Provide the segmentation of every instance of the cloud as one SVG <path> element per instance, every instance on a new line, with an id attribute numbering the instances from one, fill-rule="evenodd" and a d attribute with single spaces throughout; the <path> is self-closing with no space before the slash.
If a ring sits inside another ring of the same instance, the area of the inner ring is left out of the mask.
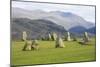
<path id="1" fill-rule="evenodd" d="M 59 4 L 54 4 L 44 3 L 40 3 L 28 2 L 24 2 L 12 1 L 12 7 L 17 7 L 22 8 L 28 10 L 38 10 L 36 9 L 47 11 L 58 11 L 71 12 L 76 14 L 84 18 L 85 20 L 90 21 L 94 23 L 95 21 L 95 7 L 93 6 L 89 6 L 75 5 L 69 5 L 65 4 L 67 5 Z"/>

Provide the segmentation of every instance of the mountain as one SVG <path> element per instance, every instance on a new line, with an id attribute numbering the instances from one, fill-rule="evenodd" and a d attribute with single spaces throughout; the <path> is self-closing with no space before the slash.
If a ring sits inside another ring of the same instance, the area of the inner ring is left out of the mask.
<path id="1" fill-rule="evenodd" d="M 57 21 L 57 23 L 61 24 L 63 26 L 68 30 L 73 27 L 80 26 L 84 27 L 88 29 L 88 28 L 90 28 L 95 26 L 95 24 L 91 23 L 91 22 L 87 21 L 83 18 L 82 17 L 70 12 L 61 12 L 61 11 L 55 11 L 51 13 L 61 16 L 59 18 L 58 17 L 53 17 L 53 19 L 55 19 Z M 56 18 L 56 19 L 55 18 Z M 58 18 L 58 19 L 57 19 Z"/>
<path id="2" fill-rule="evenodd" d="M 74 27 L 68 30 L 73 33 L 77 33 L 80 34 L 85 32 L 86 31 L 88 30 L 84 27 L 80 26 L 75 26 L 77 27 Z"/>
<path id="3" fill-rule="evenodd" d="M 89 28 L 87 31 L 93 34 L 96 34 L 96 27 L 91 27 L 93 28 Z"/>
<path id="4" fill-rule="evenodd" d="M 84 34 L 82 33 L 87 32 L 91 34 L 91 35 L 95 35 L 96 33 L 96 27 L 94 27 L 87 29 L 85 27 L 79 26 L 75 26 L 77 27 L 74 27 L 68 30 L 68 31 L 72 33 L 76 34 L 80 35 L 78 34 Z"/>
<path id="5" fill-rule="evenodd" d="M 27 18 L 13 18 L 11 25 L 12 25 L 11 28 L 11 35 L 13 39 L 21 39 L 22 35 L 23 30 L 24 31 L 27 31 L 28 36 L 29 40 L 31 38 L 32 39 L 46 36 L 48 33 L 55 32 L 61 34 L 61 35 L 65 32 L 67 31 L 63 28 L 65 27 L 63 27 L 52 22 L 52 21 L 41 19 L 32 20 Z"/>
<path id="6" fill-rule="evenodd" d="M 12 15 L 11 13 L 13 19 L 14 18 L 23 18 L 36 19 L 41 19 L 41 17 L 43 17 L 47 15 L 48 15 L 48 13 L 41 10 L 37 10 L 31 11 L 32 10 L 27 10 L 20 8 L 16 7 L 12 7 Z"/>
<path id="7" fill-rule="evenodd" d="M 41 10 L 27 10 L 20 8 L 12 7 L 12 18 L 28 18 L 33 20 L 38 19 L 40 19 L 52 21 L 52 22 L 62 26 L 67 30 L 71 29 L 72 28 L 77 26 L 81 26 L 87 29 L 91 28 L 95 26 L 96 25 L 92 23 L 88 21 L 87 21 L 83 18 L 82 17 L 70 12 L 56 11 L 52 11 L 48 12 Z"/>

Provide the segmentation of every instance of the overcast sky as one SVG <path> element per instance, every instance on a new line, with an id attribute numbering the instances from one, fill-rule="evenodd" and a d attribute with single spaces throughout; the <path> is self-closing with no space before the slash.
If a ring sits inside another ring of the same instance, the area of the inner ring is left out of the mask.
<path id="1" fill-rule="evenodd" d="M 41 3 L 27 2 L 23 2 L 13 1 L 12 3 L 12 7 L 17 7 L 22 8 L 28 10 L 38 10 L 51 11 L 58 11 L 71 12 L 80 16 L 84 18 L 85 20 L 95 23 L 95 7 L 93 6 L 87 6 L 73 5 L 69 5 L 65 4 L 67 5 L 61 4 L 55 4 Z"/>

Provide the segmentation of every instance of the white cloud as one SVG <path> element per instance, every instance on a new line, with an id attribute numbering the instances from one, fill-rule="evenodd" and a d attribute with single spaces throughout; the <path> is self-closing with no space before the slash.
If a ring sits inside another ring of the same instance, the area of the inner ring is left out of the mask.
<path id="1" fill-rule="evenodd" d="M 28 10 L 34 10 L 38 9 L 48 11 L 58 11 L 71 12 L 76 14 L 82 17 L 86 20 L 88 21 L 95 22 L 95 7 L 93 6 L 89 6 L 75 5 L 69 5 L 65 4 L 67 5 L 59 4 L 55 4 L 41 3 L 27 2 L 19 2 L 13 1 L 12 3 L 12 7 L 17 7 L 22 8 Z"/>

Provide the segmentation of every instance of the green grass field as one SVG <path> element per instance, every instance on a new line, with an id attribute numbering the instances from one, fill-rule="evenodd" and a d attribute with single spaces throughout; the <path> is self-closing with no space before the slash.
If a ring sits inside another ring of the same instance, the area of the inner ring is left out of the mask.
<path id="1" fill-rule="evenodd" d="M 91 39 L 93 40 L 90 42 L 89 41 L 89 45 L 82 45 L 77 42 L 78 41 L 74 41 L 68 42 L 69 41 L 64 41 L 64 43 L 66 47 L 64 48 L 55 48 L 55 42 L 53 41 L 39 41 L 39 50 L 35 51 L 22 51 L 23 45 L 24 47 L 24 42 L 20 41 L 12 41 L 11 48 L 11 65 L 22 65 L 37 64 L 42 64 L 57 63 L 61 63 L 70 62 L 74 62 L 89 61 L 94 61 L 96 60 L 95 49 L 95 39 Z"/>

